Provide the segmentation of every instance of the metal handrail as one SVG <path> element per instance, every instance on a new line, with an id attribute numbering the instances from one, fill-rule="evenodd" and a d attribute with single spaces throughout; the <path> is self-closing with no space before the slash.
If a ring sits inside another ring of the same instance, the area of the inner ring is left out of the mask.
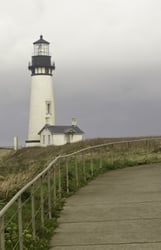
<path id="1" fill-rule="evenodd" d="M 30 187 L 42 176 L 52 167 L 52 165 L 61 157 L 59 156 L 53 160 L 47 167 L 46 169 L 45 169 L 29 182 L 20 190 L 15 194 L 17 195 L 14 195 L 12 199 L 0 210 L 0 217 L 2 217 L 5 213 L 8 208 L 16 201 L 17 201 L 17 200 L 24 192 L 25 191 Z"/>
<path id="2" fill-rule="evenodd" d="M 136 139 L 132 140 L 121 141 L 113 142 L 101 144 L 96 145 L 87 147 L 82 149 L 69 154 L 59 156 L 62 158 L 63 157 L 69 157 L 74 155 L 88 150 L 102 147 L 107 146 L 120 144 L 129 143 L 136 142 L 147 141 L 147 139 L 142 139 L 136 140 L 138 139 L 134 140 Z M 150 137 L 150 140 L 161 140 L 160 136 L 159 138 L 157 137 L 156 137 Z"/>
<path id="3" fill-rule="evenodd" d="M 109 146 L 115 144 L 122 144 L 130 142 L 136 142 L 145 141 L 145 139 L 141 139 L 139 140 L 127 141 L 123 141 L 107 143 L 91 146 L 87 147 L 69 154 L 57 156 L 54 160 L 52 160 L 46 168 L 47 169 L 45 169 L 29 182 L 19 191 L 16 194 L 0 211 L 0 217 L 2 217 L 8 208 L 21 196 L 24 191 L 30 187 L 42 176 L 47 173 L 50 168 L 51 168 L 54 163 L 58 161 L 58 159 L 63 158 L 70 157 L 88 150 L 102 147 L 107 146 Z M 161 139 L 159 138 L 150 138 L 153 139 Z"/>

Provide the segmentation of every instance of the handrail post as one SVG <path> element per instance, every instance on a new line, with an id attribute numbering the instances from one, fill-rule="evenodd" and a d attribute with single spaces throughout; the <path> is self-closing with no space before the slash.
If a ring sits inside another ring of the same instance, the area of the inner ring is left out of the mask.
<path id="1" fill-rule="evenodd" d="M 125 149 L 126 161 L 130 160 L 129 159 L 129 153 L 128 142 L 126 142 L 125 145 Z"/>
<path id="2" fill-rule="evenodd" d="M 99 167 L 101 170 L 102 166 L 102 153 L 100 148 L 99 153 Z"/>
<path id="3" fill-rule="evenodd" d="M 62 190 L 60 189 L 62 189 L 61 184 L 61 168 L 60 164 L 61 166 L 60 161 L 59 159 L 58 166 L 58 178 L 59 192 L 59 198 L 60 200 L 62 195 L 61 194 Z"/>
<path id="4" fill-rule="evenodd" d="M 86 178 L 86 171 L 85 158 L 83 154 L 82 155 L 82 161 L 83 175 L 84 181 L 85 183 L 87 179 Z"/>
<path id="5" fill-rule="evenodd" d="M 41 176 L 40 181 L 40 202 L 41 216 L 41 222 L 43 228 L 44 226 L 44 201 L 43 186 L 43 176 Z"/>
<path id="6" fill-rule="evenodd" d="M 135 156 L 136 150 L 136 145 L 134 141 L 133 143 L 133 156 Z"/>
<path id="7" fill-rule="evenodd" d="M 54 202 L 55 204 L 53 205 L 56 205 L 57 195 L 56 182 L 56 170 L 54 166 L 54 172 L 53 179 L 54 191 L 53 189 L 54 193 Z"/>
<path id="8" fill-rule="evenodd" d="M 66 159 L 66 189 L 67 195 L 69 192 L 69 172 L 68 163 L 68 159 Z"/>
<path id="9" fill-rule="evenodd" d="M 93 161 L 93 153 L 91 152 L 90 166 L 91 174 L 92 178 L 94 176 L 94 172 Z"/>
<path id="10" fill-rule="evenodd" d="M 48 192 L 48 209 L 49 219 L 53 218 L 52 217 L 51 212 L 51 187 L 50 176 L 50 172 L 49 170 L 47 174 L 47 178 Z"/>
<path id="11" fill-rule="evenodd" d="M 18 222 L 19 236 L 19 249 L 22 250 L 23 250 L 23 233 L 22 218 L 22 203 L 21 196 L 19 196 L 18 201 Z"/>
<path id="12" fill-rule="evenodd" d="M 127 153 L 128 151 L 127 157 L 128 162 L 130 158 L 130 145 L 128 141 L 127 144 Z"/>
<path id="13" fill-rule="evenodd" d="M 76 188 L 80 187 L 79 186 L 79 182 L 78 171 L 78 167 L 77 158 L 75 155 L 75 172 L 76 184 Z"/>
<path id="14" fill-rule="evenodd" d="M 114 162 L 114 146 L 115 145 L 111 144 L 111 163 L 113 166 Z"/>
<path id="15" fill-rule="evenodd" d="M 0 248 L 1 250 L 5 250 L 5 240 L 4 225 L 4 216 L 0 217 Z"/>
<path id="16" fill-rule="evenodd" d="M 149 148 L 149 140 L 147 139 L 145 143 L 146 145 L 145 154 L 146 162 L 148 162 L 148 158 Z"/>
<path id="17" fill-rule="evenodd" d="M 35 202 L 34 187 L 34 183 L 31 188 L 31 206 L 32 220 L 32 235 L 34 241 L 36 238 L 36 234 L 35 219 Z"/>

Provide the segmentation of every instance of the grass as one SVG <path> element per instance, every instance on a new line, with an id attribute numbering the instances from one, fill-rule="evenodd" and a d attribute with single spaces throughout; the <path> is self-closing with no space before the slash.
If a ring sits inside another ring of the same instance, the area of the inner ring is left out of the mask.
<path id="1" fill-rule="evenodd" d="M 0 193 L 0 204 L 4 202 L 9 200 L 16 192 L 30 180 L 47 166 L 51 160 L 53 160 L 57 155 L 61 155 L 70 153 L 86 147 L 105 143 L 126 140 L 130 140 L 139 139 L 141 138 L 98 138 L 96 139 L 91 139 L 72 144 L 67 144 L 63 146 L 49 146 L 44 148 L 42 147 L 27 148 L 23 148 L 17 151 L 9 149 L 0 149 L 0 188 L 1 192 Z M 118 145 L 118 152 L 121 150 Z"/>

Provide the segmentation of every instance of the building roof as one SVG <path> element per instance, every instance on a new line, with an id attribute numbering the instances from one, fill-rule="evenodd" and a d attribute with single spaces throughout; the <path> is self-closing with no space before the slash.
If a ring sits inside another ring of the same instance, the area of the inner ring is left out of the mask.
<path id="1" fill-rule="evenodd" d="M 46 124 L 40 131 L 38 134 L 42 134 L 41 133 L 44 129 L 48 129 L 52 134 L 84 134 L 84 132 L 77 126 L 70 125 L 70 126 L 59 125 L 55 126 Z"/>
<path id="2" fill-rule="evenodd" d="M 47 44 L 51 44 L 45 40 L 44 40 L 42 35 L 40 35 L 40 39 L 36 41 L 33 43 L 34 45 L 37 44 L 42 44 L 40 43 Z"/>

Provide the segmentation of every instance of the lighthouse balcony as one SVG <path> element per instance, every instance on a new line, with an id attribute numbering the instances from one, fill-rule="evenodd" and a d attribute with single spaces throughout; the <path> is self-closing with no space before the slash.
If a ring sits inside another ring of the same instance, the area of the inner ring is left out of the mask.
<path id="1" fill-rule="evenodd" d="M 47 67 L 39 67 L 29 66 L 30 71 L 31 69 L 32 74 L 30 75 L 52 75 L 53 66 Z"/>

